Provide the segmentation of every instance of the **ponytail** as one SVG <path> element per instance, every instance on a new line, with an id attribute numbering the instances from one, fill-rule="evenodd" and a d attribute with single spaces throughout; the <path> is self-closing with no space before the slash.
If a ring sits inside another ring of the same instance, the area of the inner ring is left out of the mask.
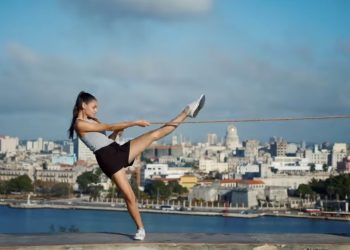
<path id="1" fill-rule="evenodd" d="M 87 103 L 93 100 L 96 100 L 96 98 L 92 95 L 86 92 L 82 91 L 78 94 L 74 107 L 73 108 L 73 116 L 71 122 L 71 124 L 68 130 L 69 138 L 72 139 L 73 139 L 74 133 L 74 125 L 77 118 L 80 110 L 82 110 L 82 107 L 83 103 Z"/>

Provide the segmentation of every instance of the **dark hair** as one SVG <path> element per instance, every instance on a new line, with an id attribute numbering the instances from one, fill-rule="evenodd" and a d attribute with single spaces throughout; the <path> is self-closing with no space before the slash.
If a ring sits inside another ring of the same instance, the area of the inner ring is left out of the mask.
<path id="1" fill-rule="evenodd" d="M 78 94 L 73 110 L 73 117 L 71 123 L 71 124 L 68 130 L 70 140 L 71 138 L 72 140 L 74 133 L 74 126 L 76 119 L 78 116 L 79 111 L 82 110 L 83 104 L 84 103 L 89 103 L 90 101 L 97 100 L 94 96 L 86 92 L 82 91 Z"/>

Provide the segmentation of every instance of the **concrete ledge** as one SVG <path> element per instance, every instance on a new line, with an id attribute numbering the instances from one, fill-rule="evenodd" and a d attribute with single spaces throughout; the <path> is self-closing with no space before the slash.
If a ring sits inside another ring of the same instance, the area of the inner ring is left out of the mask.
<path id="1" fill-rule="evenodd" d="M 107 250 L 112 249 L 143 250 L 148 250 L 189 249 L 193 250 L 202 249 L 218 249 L 222 250 L 231 249 L 241 249 L 270 250 L 277 249 L 330 250 L 341 250 L 350 249 L 350 235 L 309 234 L 221 234 L 199 233 L 148 233 L 145 241 L 140 242 L 132 240 L 132 235 L 119 233 L 59 233 L 57 234 L 0 234 L 0 249 L 33 249 L 44 250 L 48 249 L 52 250 L 61 249 L 77 250 L 88 249 L 100 249 Z"/>

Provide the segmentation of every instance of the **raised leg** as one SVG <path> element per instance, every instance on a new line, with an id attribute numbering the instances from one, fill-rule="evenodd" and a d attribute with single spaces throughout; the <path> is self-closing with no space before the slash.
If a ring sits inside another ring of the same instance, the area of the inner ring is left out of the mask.
<path id="1" fill-rule="evenodd" d="M 153 130 L 141 135 L 130 141 L 130 145 L 129 162 L 130 162 L 136 158 L 136 156 L 143 152 L 143 151 L 155 141 L 156 141 L 164 137 L 174 131 L 177 127 L 181 123 L 187 118 L 187 114 L 185 110 L 184 110 L 175 118 L 161 127 L 157 129 Z"/>
<path id="2" fill-rule="evenodd" d="M 119 189 L 123 192 L 125 201 L 126 202 L 128 211 L 135 223 L 138 229 L 140 228 L 144 228 L 144 225 L 142 221 L 141 216 L 139 212 L 138 206 L 135 195 L 128 181 L 127 177 L 125 173 L 125 169 L 121 169 L 112 176 L 112 181 L 117 185 Z"/>

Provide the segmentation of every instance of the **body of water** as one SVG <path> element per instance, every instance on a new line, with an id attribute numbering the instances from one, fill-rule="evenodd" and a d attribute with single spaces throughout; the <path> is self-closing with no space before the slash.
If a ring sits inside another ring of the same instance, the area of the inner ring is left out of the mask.
<path id="1" fill-rule="evenodd" d="M 318 233 L 341 234 L 350 233 L 350 222 L 346 221 L 336 221 L 292 218 L 278 217 L 261 217 L 250 219 L 237 218 L 214 216 L 201 216 L 147 213 L 141 213 L 147 232 L 161 232 L 172 233 L 176 232 L 227 233 Z M 135 226 L 128 212 L 91 210 L 67 209 L 26 209 L 12 208 L 5 206 L 0 206 L 0 233 L 52 233 L 65 231 L 94 232 L 106 232 L 131 233 L 135 231 Z"/>

